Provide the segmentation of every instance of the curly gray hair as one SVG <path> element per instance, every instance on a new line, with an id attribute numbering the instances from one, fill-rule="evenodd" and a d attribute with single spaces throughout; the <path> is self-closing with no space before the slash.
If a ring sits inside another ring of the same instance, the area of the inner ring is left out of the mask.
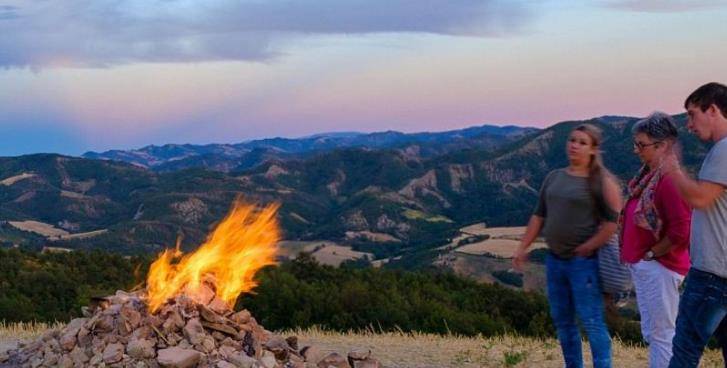
<path id="1" fill-rule="evenodd" d="M 660 141 L 669 140 L 676 140 L 678 137 L 677 127 L 672 117 L 668 114 L 657 111 L 645 118 L 636 122 L 632 129 L 632 133 L 635 135 L 641 133 L 645 134 L 652 139 Z"/>

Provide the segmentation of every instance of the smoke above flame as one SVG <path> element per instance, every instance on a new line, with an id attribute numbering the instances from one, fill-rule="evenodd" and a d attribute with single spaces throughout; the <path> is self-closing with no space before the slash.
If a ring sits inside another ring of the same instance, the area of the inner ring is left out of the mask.
<path id="1" fill-rule="evenodd" d="M 277 244 L 280 239 L 280 229 L 275 216 L 280 205 L 275 204 L 262 208 L 236 200 L 227 216 L 217 226 L 204 243 L 193 253 L 185 255 L 178 248 L 165 250 L 151 266 L 147 278 L 147 300 L 150 310 L 155 313 L 167 300 L 182 293 L 196 300 L 204 293 L 203 289 L 209 287 L 203 284 L 212 282 L 216 296 L 232 307 L 241 293 L 248 292 L 258 285 L 253 276 L 263 267 L 274 264 L 277 250 Z"/>

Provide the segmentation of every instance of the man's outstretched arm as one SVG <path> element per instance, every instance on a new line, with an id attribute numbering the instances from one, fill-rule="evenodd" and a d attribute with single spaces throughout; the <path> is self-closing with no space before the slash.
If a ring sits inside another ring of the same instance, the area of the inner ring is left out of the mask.
<path id="1" fill-rule="evenodd" d="M 669 174 L 681 195 L 693 208 L 702 209 L 709 207 L 716 201 L 719 196 L 723 194 L 726 188 L 721 184 L 703 180 L 694 180 L 690 178 L 677 166 L 674 170 L 669 170 Z"/>

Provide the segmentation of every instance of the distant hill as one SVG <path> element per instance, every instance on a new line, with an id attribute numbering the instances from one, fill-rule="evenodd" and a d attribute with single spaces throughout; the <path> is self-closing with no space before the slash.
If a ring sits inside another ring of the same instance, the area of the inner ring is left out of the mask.
<path id="1" fill-rule="evenodd" d="M 500 126 L 485 125 L 482 126 L 436 133 L 415 133 L 409 134 L 393 131 L 380 132 L 367 134 L 351 132 L 333 133 L 324 133 L 296 139 L 276 138 L 257 140 L 236 144 L 210 144 L 206 145 L 178 144 L 169 144 L 161 146 L 149 146 L 134 150 L 114 150 L 103 152 L 88 152 L 82 155 L 86 158 L 113 160 L 126 162 L 161 172 L 166 172 L 195 167 L 201 167 L 224 172 L 251 168 L 269 159 L 277 159 L 304 158 L 312 154 L 345 148 L 387 149 L 403 147 L 409 145 L 418 145 L 419 153 L 425 157 L 466 148 L 493 149 L 529 133 L 536 132 L 537 128 L 525 128 L 514 126 Z"/>
<path id="2" fill-rule="evenodd" d="M 417 143 L 403 144 L 394 148 L 350 147 L 311 151 L 301 156 L 296 155 L 307 147 L 301 142 L 292 142 L 284 158 L 270 152 L 283 144 L 249 148 L 256 156 L 247 165 L 229 166 L 224 170 L 197 168 L 155 171 L 129 163 L 52 155 L 32 155 L 0 159 L 0 244 L 76 248 L 103 248 L 124 253 L 155 252 L 183 237 L 183 247 L 190 248 L 200 243 L 214 223 L 222 218 L 236 195 L 261 203 L 276 201 L 282 204 L 279 217 L 286 239 L 311 240 L 333 240 L 372 254 L 378 259 L 406 255 L 390 266 L 413 267 L 429 264 L 437 255 L 433 249 L 448 243 L 461 226 L 482 222 L 490 226 L 524 225 L 531 212 L 542 180 L 550 170 L 567 165 L 564 149 L 568 132 L 581 121 L 562 122 L 543 130 L 517 133 L 519 138 L 504 139 L 495 147 L 482 145 L 492 136 L 473 133 L 478 129 L 450 133 L 422 134 Z M 605 164 L 625 182 L 639 168 L 639 163 L 633 152 L 630 128 L 637 119 L 626 117 L 607 117 L 588 120 L 604 129 Z M 48 224 L 67 231 L 70 235 L 53 240 L 11 224 L 30 220 Z M 694 170 L 708 149 L 691 135 L 684 135 L 685 161 Z M 149 148 L 149 155 L 173 157 L 171 147 L 177 147 L 179 156 L 187 151 L 184 145 Z M 393 132 L 365 135 L 367 142 L 397 141 L 386 137 L 402 134 Z M 205 154 L 187 157 L 204 160 Z M 681 127 L 685 117 L 680 114 Z"/>

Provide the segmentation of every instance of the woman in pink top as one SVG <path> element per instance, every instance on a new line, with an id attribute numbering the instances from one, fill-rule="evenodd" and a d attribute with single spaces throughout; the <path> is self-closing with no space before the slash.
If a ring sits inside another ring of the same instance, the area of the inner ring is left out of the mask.
<path id="1" fill-rule="evenodd" d="M 669 115 L 657 112 L 635 124 L 632 130 L 634 135 L 634 152 L 644 164 L 637 175 L 629 183 L 628 196 L 621 221 L 622 260 L 630 265 L 641 321 L 642 338 L 649 344 L 649 367 L 667 367 L 672 354 L 672 344 L 679 299 L 679 287 L 690 266 L 689 255 L 689 239 L 691 210 L 670 178 L 661 171 L 662 162 L 671 151 L 678 135 L 675 123 Z"/>

